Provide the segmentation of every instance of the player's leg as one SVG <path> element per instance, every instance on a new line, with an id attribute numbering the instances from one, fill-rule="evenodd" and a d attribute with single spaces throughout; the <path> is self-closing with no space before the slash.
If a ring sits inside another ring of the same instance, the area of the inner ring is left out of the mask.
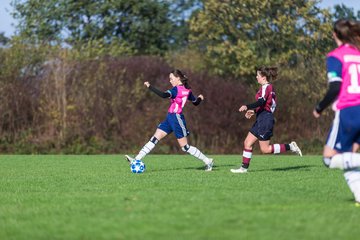
<path id="1" fill-rule="evenodd" d="M 186 122 L 183 114 L 172 114 L 170 119 L 169 121 L 179 144 L 179 145 L 183 151 L 188 153 L 193 156 L 202 161 L 205 163 L 205 170 L 207 171 L 211 171 L 212 169 L 213 163 L 213 159 L 211 159 L 204 155 L 199 149 L 194 146 L 189 145 L 187 140 L 187 136 L 190 134 L 186 126 Z"/>
<path id="2" fill-rule="evenodd" d="M 151 139 L 147 142 L 139 152 L 135 159 L 141 160 L 143 158 L 152 151 L 157 143 L 166 136 L 169 134 L 163 130 L 158 128 Z"/>
<path id="3" fill-rule="evenodd" d="M 339 153 L 335 150 L 326 145 L 324 148 L 324 156 L 323 160 L 325 165 L 330 168 L 338 168 L 344 170 L 344 177 L 346 182 L 354 196 L 356 205 L 360 207 L 360 168 L 359 170 L 360 163 L 360 154 L 351 152 Z"/>
<path id="4" fill-rule="evenodd" d="M 360 108 L 348 108 L 335 113 L 335 118 L 326 143 L 323 154 L 324 163 L 327 167 L 343 169 L 346 182 L 354 196 L 357 206 L 360 206 L 360 154 L 353 151 L 356 150 L 356 145 L 360 143 L 360 124 L 357 116 L 360 114 Z"/>
<path id="5" fill-rule="evenodd" d="M 360 153 L 346 152 L 342 153 L 339 153 L 331 157 L 330 163 L 329 164 L 329 168 L 336 168 L 344 170 L 358 168 L 360 167 Z"/>
<path id="6" fill-rule="evenodd" d="M 267 154 L 274 153 L 273 146 L 276 145 L 280 145 L 278 144 L 270 145 L 270 140 L 260 140 L 259 138 L 259 146 L 262 153 Z"/>
<path id="7" fill-rule="evenodd" d="M 349 169 L 344 171 L 344 175 L 346 182 L 354 196 L 356 204 L 360 204 L 360 169 L 358 168 L 354 168 L 356 169 Z"/>
<path id="8" fill-rule="evenodd" d="M 353 146 L 353 150 L 351 151 L 356 152 L 360 149 L 360 144 L 356 143 L 354 143 Z"/>
<path id="9" fill-rule="evenodd" d="M 263 153 L 267 154 L 272 153 L 277 154 L 285 152 L 290 150 L 296 153 L 302 157 L 302 153 L 300 149 L 297 145 L 296 142 L 292 142 L 288 144 L 270 144 L 270 139 L 273 135 L 273 129 L 275 122 L 274 118 L 272 113 L 268 112 L 263 112 L 258 116 L 257 125 L 255 129 L 254 127 L 250 130 L 259 140 L 260 149 Z"/>
<path id="10" fill-rule="evenodd" d="M 244 141 L 244 148 L 242 158 L 242 164 L 240 168 L 236 169 L 231 169 L 230 171 L 234 173 L 246 173 L 249 167 L 252 156 L 253 145 L 258 139 L 253 133 L 249 132 L 245 140 Z"/>
<path id="11" fill-rule="evenodd" d="M 205 171 L 211 171 L 213 166 L 213 159 L 209 158 L 205 155 L 197 148 L 188 144 L 187 137 L 183 137 L 179 139 L 177 139 L 177 140 L 180 146 L 183 151 L 188 153 L 198 159 L 204 162 L 205 166 Z"/>
<path id="12" fill-rule="evenodd" d="M 169 117 L 168 115 L 167 118 L 162 122 L 159 125 L 153 136 L 141 149 L 135 158 L 130 157 L 129 155 L 125 155 L 125 158 L 129 163 L 135 159 L 140 160 L 145 157 L 145 156 L 151 152 L 155 146 L 159 141 L 170 133 L 172 132 L 171 126 L 168 119 Z"/>
<path id="13" fill-rule="evenodd" d="M 125 155 L 125 159 L 130 163 L 135 159 L 137 160 L 141 160 L 142 159 L 153 150 L 156 144 L 163 138 L 168 135 L 166 132 L 160 129 L 157 129 L 153 136 L 150 139 L 141 149 L 137 155 L 133 158 L 128 155 Z"/>
<path id="14" fill-rule="evenodd" d="M 352 152 L 358 152 L 360 148 L 360 131 L 359 129 L 359 133 L 357 137 L 357 138 L 353 144 Z"/>
<path id="15" fill-rule="evenodd" d="M 292 150 L 291 151 L 296 153 L 301 156 L 302 156 L 302 154 L 301 150 L 294 141 L 288 144 L 270 144 L 270 140 L 263 140 L 259 139 L 259 144 L 261 152 L 265 154 L 271 154 L 269 153 L 278 154 L 288 151 Z"/>
<path id="16" fill-rule="evenodd" d="M 336 112 L 334 122 L 327 140 L 323 155 L 325 164 L 330 168 L 337 168 L 341 169 L 348 170 L 360 167 L 360 154 L 353 151 L 358 149 L 356 149 L 356 145 L 359 144 L 360 138 L 360 120 L 358 117 L 360 114 L 360 107 L 353 107 L 344 109 L 340 111 Z"/>

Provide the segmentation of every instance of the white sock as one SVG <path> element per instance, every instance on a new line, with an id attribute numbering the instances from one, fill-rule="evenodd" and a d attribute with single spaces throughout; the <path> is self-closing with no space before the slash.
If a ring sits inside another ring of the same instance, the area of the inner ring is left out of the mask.
<path id="1" fill-rule="evenodd" d="M 206 164 L 209 164 L 210 163 L 210 159 L 205 156 L 200 150 L 195 147 L 187 145 L 188 146 L 183 147 L 182 149 L 187 152 L 191 155 L 197 158 L 202 161 Z"/>
<path id="2" fill-rule="evenodd" d="M 158 141 L 155 137 L 152 137 L 149 142 L 145 144 L 138 154 L 135 158 L 136 160 L 140 160 L 146 156 L 146 155 L 152 151 Z"/>
<path id="3" fill-rule="evenodd" d="M 360 202 L 360 169 L 354 169 L 352 170 L 348 170 L 344 172 L 344 176 L 348 185 L 350 189 L 354 195 L 355 199 L 355 201 Z"/>
<path id="4" fill-rule="evenodd" d="M 341 153 L 337 154 L 331 158 L 331 161 L 329 167 L 332 168 L 347 169 L 351 169 L 355 168 L 360 167 L 360 155 L 359 153 L 345 152 L 346 153 Z"/>
<path id="5" fill-rule="evenodd" d="M 278 154 L 282 151 L 281 150 L 280 144 L 273 144 L 273 154 Z"/>

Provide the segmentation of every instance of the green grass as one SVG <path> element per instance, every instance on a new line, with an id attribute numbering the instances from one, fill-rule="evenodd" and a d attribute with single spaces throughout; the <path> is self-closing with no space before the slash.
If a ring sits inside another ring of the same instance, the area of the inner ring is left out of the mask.
<path id="1" fill-rule="evenodd" d="M 202 163 L 187 155 L 150 155 L 145 160 L 147 171 L 143 174 L 132 174 L 127 164 L 121 155 L 67 156 L 36 155 L 28 156 L 10 156 L 2 155 L 0 159 L 0 239 L 173 239 L 346 239 L 356 239 L 360 234 L 360 208 L 354 207 L 352 195 L 346 184 L 341 171 L 329 170 L 322 165 L 321 156 L 306 156 L 302 158 L 289 155 L 259 155 L 253 157 L 250 172 L 246 174 L 233 174 L 228 170 L 240 164 L 240 156 L 226 155 L 213 156 L 217 164 L 212 172 L 204 172 Z"/>

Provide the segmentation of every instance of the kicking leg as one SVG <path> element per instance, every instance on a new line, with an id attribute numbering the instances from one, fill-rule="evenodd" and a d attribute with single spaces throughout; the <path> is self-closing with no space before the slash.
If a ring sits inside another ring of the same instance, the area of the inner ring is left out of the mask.
<path id="1" fill-rule="evenodd" d="M 126 154 L 125 157 L 128 162 L 130 162 L 135 159 L 137 160 L 141 160 L 143 158 L 153 150 L 155 146 L 160 140 L 166 136 L 167 136 L 167 133 L 164 131 L 160 129 L 157 129 L 153 137 L 144 145 L 135 158 L 132 158 Z"/>

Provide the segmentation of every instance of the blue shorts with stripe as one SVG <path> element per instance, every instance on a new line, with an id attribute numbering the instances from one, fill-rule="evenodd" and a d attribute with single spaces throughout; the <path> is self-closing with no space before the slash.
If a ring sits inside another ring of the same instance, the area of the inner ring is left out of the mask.
<path id="1" fill-rule="evenodd" d="M 179 139 L 187 136 L 190 134 L 187 128 L 186 127 L 186 122 L 183 114 L 172 113 L 168 113 L 166 119 L 158 125 L 158 128 L 164 131 L 169 134 L 173 131 L 177 139 Z"/>
<path id="2" fill-rule="evenodd" d="M 360 144 L 360 106 L 355 106 L 353 107 L 349 107 L 335 112 L 335 117 L 331 128 L 327 138 L 326 145 L 340 152 L 348 152 L 352 151 L 353 144 L 356 143 Z"/>
<path id="3" fill-rule="evenodd" d="M 256 121 L 255 122 L 250 130 L 251 133 L 258 138 L 259 141 L 265 141 L 270 140 L 270 139 L 273 135 L 273 127 L 275 122 L 274 119 L 273 113 L 267 111 L 263 111 L 259 113 L 258 113 L 256 117 Z"/>

